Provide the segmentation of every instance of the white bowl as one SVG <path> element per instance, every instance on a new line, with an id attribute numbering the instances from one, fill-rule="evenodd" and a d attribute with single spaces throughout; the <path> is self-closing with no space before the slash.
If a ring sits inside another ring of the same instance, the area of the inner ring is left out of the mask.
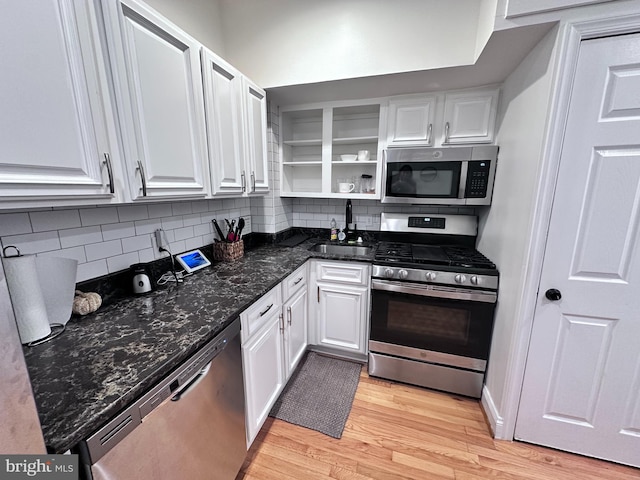
<path id="1" fill-rule="evenodd" d="M 341 154 L 340 157 L 342 161 L 354 161 L 357 159 L 357 155 L 355 154 Z"/>

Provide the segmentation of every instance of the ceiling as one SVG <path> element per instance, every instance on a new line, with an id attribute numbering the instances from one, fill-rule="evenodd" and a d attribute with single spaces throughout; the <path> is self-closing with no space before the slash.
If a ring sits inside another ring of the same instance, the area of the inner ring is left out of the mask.
<path id="1" fill-rule="evenodd" d="M 475 64 L 438 69 L 406 72 L 387 75 L 374 76 L 272 88 L 267 90 L 269 98 L 279 106 L 343 100 L 353 100 L 423 92 L 461 89 L 485 85 L 502 83 L 536 45 L 551 29 L 556 23 L 544 23 L 493 32 L 482 53 Z"/>

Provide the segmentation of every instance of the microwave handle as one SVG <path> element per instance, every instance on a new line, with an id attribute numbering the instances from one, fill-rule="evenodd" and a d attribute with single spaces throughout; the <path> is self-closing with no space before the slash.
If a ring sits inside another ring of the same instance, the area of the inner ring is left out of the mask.
<path id="1" fill-rule="evenodd" d="M 468 162 L 464 161 L 465 162 L 461 162 L 461 166 L 460 177 L 458 192 L 458 198 L 462 199 L 466 198 L 466 191 L 468 172 Z"/>

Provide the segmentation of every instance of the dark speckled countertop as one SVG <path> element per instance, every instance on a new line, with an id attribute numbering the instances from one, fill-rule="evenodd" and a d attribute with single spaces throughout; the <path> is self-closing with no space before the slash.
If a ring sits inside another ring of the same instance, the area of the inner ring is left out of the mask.
<path id="1" fill-rule="evenodd" d="M 184 283 L 136 297 L 127 298 L 100 309 L 94 314 L 70 320 L 64 334 L 42 345 L 24 350 L 39 413 L 46 445 L 51 453 L 62 453 L 95 431 L 130 403 L 138 398 L 189 357 L 235 319 L 244 310 L 311 257 L 350 260 L 371 261 L 372 257 L 354 257 L 316 254 L 307 249 L 316 242 L 309 240 L 297 247 L 289 248 L 267 245 L 246 252 L 243 258 L 230 262 L 219 262 L 186 278 Z"/>

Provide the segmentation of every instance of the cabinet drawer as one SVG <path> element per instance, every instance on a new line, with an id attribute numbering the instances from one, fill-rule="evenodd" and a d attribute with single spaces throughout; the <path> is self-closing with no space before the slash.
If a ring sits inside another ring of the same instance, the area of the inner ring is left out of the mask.
<path id="1" fill-rule="evenodd" d="M 326 262 L 316 262 L 316 277 L 318 281 L 328 281 L 336 283 L 341 283 L 353 285 L 368 285 L 369 281 L 369 265 L 359 263 L 343 262 Z"/>
<path id="2" fill-rule="evenodd" d="M 280 285 L 274 288 L 264 295 L 249 308 L 240 315 L 241 321 L 241 337 L 243 344 L 263 326 L 272 316 L 273 312 L 281 310 L 282 302 L 280 292 Z"/>
<path id="3" fill-rule="evenodd" d="M 307 263 L 306 263 L 300 267 L 286 278 L 282 283 L 282 297 L 283 301 L 288 300 L 291 296 L 302 288 L 306 286 L 307 282 Z"/>

